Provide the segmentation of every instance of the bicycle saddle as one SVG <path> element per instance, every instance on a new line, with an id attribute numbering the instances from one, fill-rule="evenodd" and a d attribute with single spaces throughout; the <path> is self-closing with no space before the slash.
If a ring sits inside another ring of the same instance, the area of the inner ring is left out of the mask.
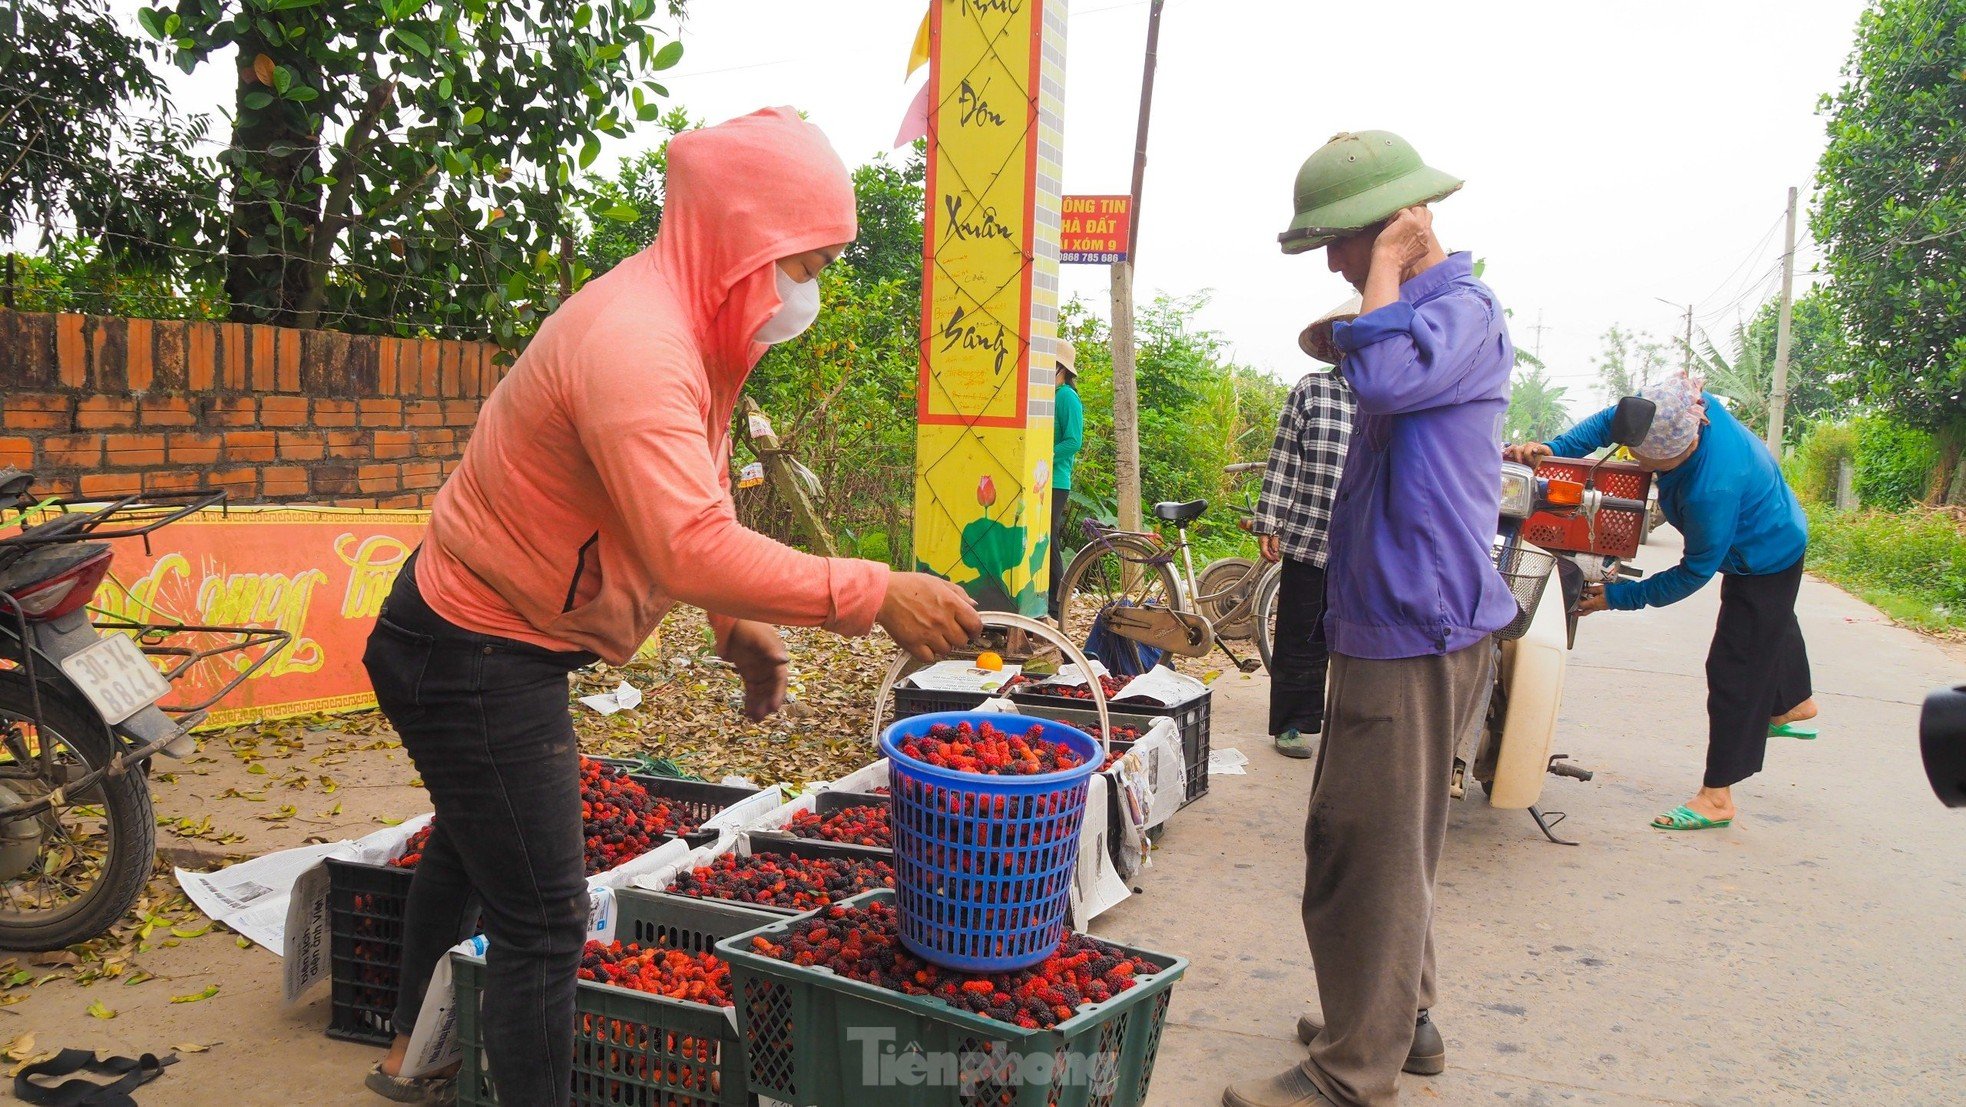
<path id="1" fill-rule="evenodd" d="M 1153 508 L 1153 514 L 1159 519 L 1178 525 L 1185 524 L 1199 518 L 1206 510 L 1209 503 L 1205 500 L 1171 501 L 1156 503 Z"/>

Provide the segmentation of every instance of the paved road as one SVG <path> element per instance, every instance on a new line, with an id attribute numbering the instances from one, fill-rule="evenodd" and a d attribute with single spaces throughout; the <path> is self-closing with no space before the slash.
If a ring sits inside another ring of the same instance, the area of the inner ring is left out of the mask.
<path id="1" fill-rule="evenodd" d="M 1552 778 L 1544 799 L 1570 816 L 1559 832 L 1583 842 L 1573 849 L 1545 843 L 1524 813 L 1456 805 L 1435 921 L 1443 985 L 1437 1016 L 1450 1046 L 1449 1071 L 1437 1079 L 1403 1078 L 1406 1103 L 1614 1104 L 1955 1103 L 1966 1101 L 1966 1034 L 1956 1014 L 1966 979 L 1966 816 L 1937 806 L 1916 758 L 1916 711 L 1925 689 L 1966 676 L 1966 656 L 1896 627 L 1842 592 L 1812 579 L 1803 585 L 1800 616 L 1811 650 L 1825 737 L 1773 745 L 1765 772 L 1736 790 L 1742 816 L 1730 830 L 1673 836 L 1647 828 L 1649 817 L 1686 799 L 1698 784 L 1704 751 L 1704 655 L 1717 608 L 1716 587 L 1666 611 L 1592 616 L 1582 627 L 1569 678 L 1559 749 L 1598 771 L 1590 784 Z M 1226 1080 L 1281 1070 L 1302 1057 L 1292 1035 L 1295 1016 L 1316 1003 L 1296 907 L 1301 890 L 1301 827 L 1310 766 L 1274 756 L 1262 738 L 1263 678 L 1218 682 L 1215 743 L 1241 747 L 1252 759 L 1249 776 L 1218 778 L 1210 795 L 1172 827 L 1139 896 L 1106 915 L 1096 930 L 1191 956 L 1194 965 L 1178 990 L 1150 1101 L 1157 1107 L 1215 1104 Z M 1643 567 L 1660 570 L 1679 556 L 1676 533 L 1664 531 L 1646 551 Z"/>
<path id="2" fill-rule="evenodd" d="M 1702 660 L 1717 601 L 1712 589 L 1670 611 L 1589 619 L 1575 655 L 1560 747 L 1599 772 L 1592 784 L 1552 779 L 1547 800 L 1571 814 L 1561 831 L 1583 841 L 1575 850 L 1544 844 L 1525 815 L 1464 803 L 1455 810 L 1437 922 L 1444 989 L 1438 1016 L 1450 1046 L 1450 1072 L 1434 1080 L 1406 1079 L 1410 1103 L 1608 1104 L 1961 1103 L 1966 1097 L 1958 1000 L 1966 991 L 1966 813 L 1942 810 L 1926 790 L 1913 745 L 1916 707 L 1925 689 L 1966 673 L 1966 651 L 1945 652 L 1826 585 L 1806 582 L 1802 597 L 1827 737 L 1773 747 L 1768 771 L 1738 791 L 1743 817 L 1732 830 L 1673 837 L 1646 828 L 1652 814 L 1683 801 L 1697 783 L 1704 747 Z M 1281 1070 L 1302 1056 L 1291 1035 L 1297 1013 L 1316 1004 L 1296 908 L 1301 888 L 1300 830 L 1310 766 L 1274 756 L 1261 735 L 1266 682 L 1230 675 L 1218 682 L 1215 741 L 1251 755 L 1250 775 L 1223 778 L 1173 825 L 1139 896 L 1099 920 L 1098 932 L 1194 959 L 1178 990 L 1152 1087 L 1153 1107 L 1213 1105 L 1227 1079 Z M 165 980 L 142 987 L 49 985 L 0 1015 L 1 1041 L 32 1030 L 40 1043 L 134 1053 L 186 1042 L 225 1044 L 182 1063 L 137 1096 L 148 1107 L 380 1104 L 359 1085 L 377 1050 L 325 1039 L 326 996 L 283 1010 L 277 958 L 214 934 L 144 958 Z M 379 752 L 341 769 L 344 822 L 321 833 L 360 833 L 374 816 L 418 803 L 401 762 Z M 264 778 L 186 778 L 172 810 L 198 809 L 195 797 Z M 1662 568 L 1678 555 L 1669 531 L 1647 553 L 1647 568 Z M 220 981 L 218 997 L 192 1005 L 167 1000 Z M 84 1014 L 95 999 L 120 1012 L 112 1022 Z"/>

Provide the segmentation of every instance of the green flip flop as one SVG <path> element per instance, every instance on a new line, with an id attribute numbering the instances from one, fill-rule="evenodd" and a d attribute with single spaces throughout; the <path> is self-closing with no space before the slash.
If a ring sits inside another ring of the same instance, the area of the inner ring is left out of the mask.
<path id="1" fill-rule="evenodd" d="M 1815 740 L 1820 735 L 1817 726 L 1795 723 L 1784 723 L 1769 726 L 1768 733 L 1769 737 L 1784 737 L 1802 740 Z"/>
<path id="2" fill-rule="evenodd" d="M 1714 829 L 1724 828 L 1731 825 L 1732 819 L 1712 820 L 1683 805 L 1657 817 L 1650 825 L 1656 829 L 1680 831 Z"/>

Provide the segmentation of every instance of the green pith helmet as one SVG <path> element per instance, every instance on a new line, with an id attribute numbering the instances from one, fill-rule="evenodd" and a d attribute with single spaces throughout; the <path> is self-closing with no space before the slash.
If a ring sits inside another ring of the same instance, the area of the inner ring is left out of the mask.
<path id="1" fill-rule="evenodd" d="M 1462 187 L 1463 181 L 1425 165 L 1411 145 L 1391 132 L 1374 130 L 1336 135 L 1304 162 L 1294 182 L 1295 216 L 1288 230 L 1278 237 L 1285 253 L 1294 254 L 1316 249 L 1386 219 L 1408 206 L 1436 202 Z"/>

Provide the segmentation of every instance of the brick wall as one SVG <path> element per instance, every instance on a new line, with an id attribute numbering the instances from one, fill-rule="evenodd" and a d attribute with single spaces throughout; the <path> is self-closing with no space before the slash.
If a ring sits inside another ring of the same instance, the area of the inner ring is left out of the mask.
<path id="1" fill-rule="evenodd" d="M 40 492 L 98 496 L 222 486 L 236 503 L 296 501 L 382 507 L 428 507 L 441 481 L 457 464 L 483 399 L 502 375 L 490 344 L 353 335 L 242 324 L 142 320 L 63 314 L 21 313 L 0 309 L 0 465 L 33 469 Z"/>

